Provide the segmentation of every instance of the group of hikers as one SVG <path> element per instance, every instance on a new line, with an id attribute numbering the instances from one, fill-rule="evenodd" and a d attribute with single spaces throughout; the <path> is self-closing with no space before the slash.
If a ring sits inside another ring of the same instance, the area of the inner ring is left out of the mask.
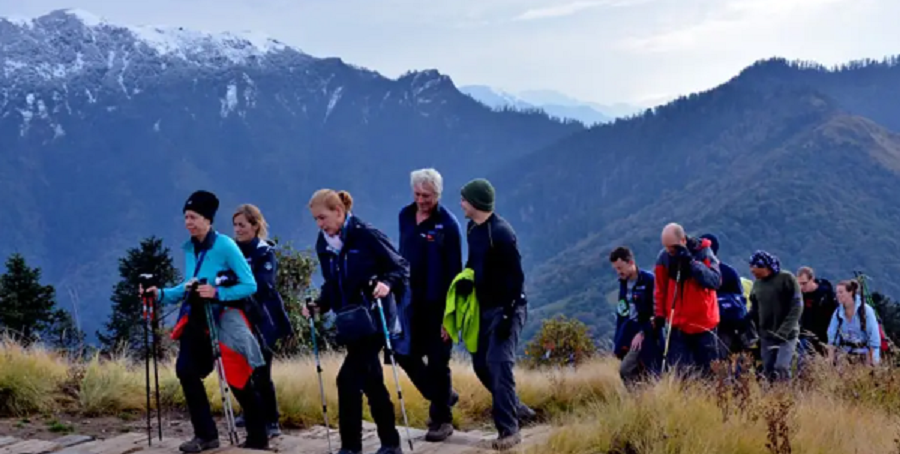
<path id="1" fill-rule="evenodd" d="M 764 250 L 755 251 L 747 262 L 754 281 L 740 276 L 734 268 L 718 259 L 720 244 L 717 235 L 688 236 L 681 225 L 673 223 L 664 226 L 661 237 L 662 246 L 652 270 L 638 268 L 633 252 L 627 247 L 618 247 L 610 253 L 609 260 L 620 281 L 613 350 L 620 361 L 620 375 L 627 386 L 670 369 L 710 376 L 713 361 L 733 358 L 734 354 L 749 353 L 756 361 L 760 375 L 770 382 L 790 380 L 793 376 L 795 356 L 797 373 L 802 372 L 809 359 L 816 355 L 828 358 L 833 364 L 878 365 L 889 341 L 885 336 L 865 285 L 865 276 L 840 281 L 835 288 L 827 279 L 817 278 L 814 269 L 804 265 L 794 274 L 781 268 L 780 259 Z"/>
<path id="2" fill-rule="evenodd" d="M 461 225 L 442 203 L 443 181 L 439 172 L 431 168 L 412 171 L 409 179 L 415 201 L 399 210 L 399 249 L 385 234 L 353 213 L 353 199 L 348 192 L 320 188 L 307 203 L 319 230 L 315 248 L 324 281 L 316 299 L 309 298 L 301 311 L 306 318 L 333 311 L 336 339 L 346 353 L 337 378 L 341 454 L 359 454 L 362 450 L 363 394 L 367 397 L 381 446 L 376 454 L 402 453 L 392 399 L 384 381 L 381 351 L 395 370 L 398 363 L 430 406 L 426 442 L 441 442 L 453 434 L 452 411 L 460 397 L 453 387 L 449 364 L 454 343 L 462 343 L 471 354 L 475 374 L 492 396 L 492 415 L 498 434 L 491 444 L 494 450 L 507 450 L 521 443 L 520 427 L 535 420 L 535 412 L 519 400 L 513 371 L 520 337 L 528 312 L 520 254 L 513 226 L 495 212 L 493 186 L 485 179 L 474 179 L 460 188 L 461 207 L 468 220 L 465 233 L 469 256 L 463 261 Z M 781 269 L 777 257 L 759 250 L 748 261 L 756 281 L 751 283 L 717 258 L 719 243 L 715 235 L 690 238 L 679 224 L 669 224 L 662 230 L 662 247 L 652 271 L 639 268 L 631 250 L 619 246 L 608 257 L 621 282 L 614 345 L 625 384 L 670 367 L 698 368 L 708 374 L 712 360 L 755 347 L 766 375 L 773 379 L 789 378 L 795 348 L 801 357 L 838 350 L 858 362 L 878 364 L 881 339 L 874 310 L 862 302 L 860 285 L 856 280 L 841 281 L 835 290 L 806 266 L 795 275 Z M 234 240 L 212 228 L 220 204 L 216 195 L 203 190 L 192 193 L 183 206 L 184 221 L 191 238 L 184 243 L 186 281 L 168 289 L 141 282 L 140 294 L 164 303 L 182 303 L 172 337 L 180 343 L 176 366 L 195 436 L 180 446 L 182 452 L 195 453 L 219 447 L 218 434 L 202 380 L 216 369 L 223 389 L 232 391 L 243 411 L 233 425 L 246 427 L 245 448 L 267 450 L 271 438 L 279 435 L 279 417 L 271 371 L 275 343 L 295 334 L 274 281 L 278 266 L 264 217 L 256 205 L 240 205 L 232 215 Z M 398 386 L 401 411 L 404 403 Z"/>
<path id="3" fill-rule="evenodd" d="M 381 353 L 403 369 L 418 390 L 430 403 L 426 442 L 441 442 L 453 434 L 452 409 L 460 399 L 452 384 L 450 362 L 453 345 L 461 342 L 472 355 L 474 373 L 492 395 L 492 416 L 499 435 L 491 443 L 493 450 L 507 450 L 521 442 L 520 426 L 535 420 L 536 414 L 518 398 L 513 370 L 521 331 L 528 317 L 523 274 L 515 231 L 506 220 L 494 212 L 494 187 L 485 179 L 474 179 L 460 188 L 461 205 L 467 219 L 468 258 L 463 262 L 461 226 L 456 217 L 440 203 L 444 182 L 438 170 L 428 168 L 411 172 L 411 187 L 415 201 L 399 211 L 399 250 L 385 234 L 353 213 L 353 199 L 348 192 L 322 188 L 312 195 L 308 207 L 319 229 L 315 248 L 324 281 L 316 299 L 309 299 L 301 311 L 306 318 L 333 311 L 336 340 L 346 353 L 337 378 L 341 454 L 359 454 L 362 450 L 363 394 L 367 398 L 381 444 L 376 454 L 401 454 L 401 439 L 395 423 L 394 406 L 383 378 Z M 247 428 L 243 448 L 268 450 L 270 438 L 279 435 L 279 415 L 271 376 L 272 348 L 278 340 L 294 335 L 282 300 L 275 287 L 277 266 L 273 243 L 267 240 L 267 223 L 256 205 L 241 205 L 233 214 L 234 240 L 212 228 L 220 204 L 216 195 L 203 190 L 192 193 L 183 206 L 184 221 L 191 238 L 184 243 L 186 281 L 170 289 L 139 283 L 139 293 L 164 304 L 182 302 L 172 336 L 180 343 L 175 372 L 183 389 L 195 437 L 179 446 L 182 452 L 195 453 L 219 447 L 219 437 L 202 380 L 221 364 L 223 378 L 241 406 L 242 414 L 235 423 Z"/>

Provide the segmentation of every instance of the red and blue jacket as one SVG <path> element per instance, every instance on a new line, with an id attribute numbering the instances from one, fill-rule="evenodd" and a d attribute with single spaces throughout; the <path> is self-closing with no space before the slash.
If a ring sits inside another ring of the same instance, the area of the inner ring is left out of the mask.
<path id="1" fill-rule="evenodd" d="M 264 359 L 258 343 L 243 310 L 229 303 L 236 303 L 253 295 L 257 289 L 256 281 L 246 260 L 235 242 L 230 238 L 211 230 L 202 242 L 194 239 L 185 242 L 182 247 L 185 253 L 185 281 L 177 286 L 160 290 L 159 297 L 161 304 L 181 303 L 178 319 L 171 335 L 173 339 L 180 339 L 189 323 L 192 308 L 187 299 L 186 283 L 193 278 L 204 279 L 213 286 L 221 273 L 231 271 L 237 277 L 237 282 L 228 286 L 217 286 L 217 295 L 213 301 L 213 316 L 217 323 L 219 338 L 219 345 L 229 386 L 238 389 L 243 389 L 255 368 L 264 365 Z"/>
<path id="2" fill-rule="evenodd" d="M 666 249 L 660 250 L 655 267 L 654 303 L 656 316 L 668 318 L 674 303 L 674 318 L 670 322 L 672 326 L 687 334 L 696 334 L 712 330 L 719 325 L 720 319 L 717 291 L 721 284 L 721 274 L 718 260 L 712 251 L 710 240 L 689 238 L 686 246 L 691 254 L 690 260 L 683 262 L 669 254 Z M 675 282 L 679 275 L 679 267 L 681 283 Z"/>

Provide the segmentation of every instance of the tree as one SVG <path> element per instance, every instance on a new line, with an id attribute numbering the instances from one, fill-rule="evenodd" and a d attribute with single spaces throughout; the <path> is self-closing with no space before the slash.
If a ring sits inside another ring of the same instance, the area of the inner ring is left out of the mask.
<path id="1" fill-rule="evenodd" d="M 41 285 L 41 268 L 30 268 L 22 255 L 17 253 L 10 256 L 6 262 L 6 273 L 0 276 L 0 323 L 10 335 L 27 344 L 35 341 L 39 334 L 49 327 L 53 320 L 55 303 L 55 288 L 50 285 Z"/>
<path id="2" fill-rule="evenodd" d="M 72 354 L 80 355 L 84 347 L 85 334 L 76 326 L 72 317 L 67 311 L 60 309 L 56 309 L 52 314 L 50 324 L 45 331 L 44 338 L 47 343 L 58 349 L 64 350 Z"/>
<path id="3" fill-rule="evenodd" d="M 532 367 L 547 366 L 579 365 L 596 353 L 597 349 L 589 333 L 587 325 L 577 319 L 570 319 L 563 315 L 558 315 L 551 319 L 544 320 L 539 332 L 526 346 L 526 364 Z"/>
<path id="4" fill-rule="evenodd" d="M 311 351 L 312 343 L 309 322 L 302 314 L 302 308 L 306 298 L 316 296 L 312 289 L 312 276 L 316 269 L 316 261 L 311 252 L 294 250 L 289 242 L 277 247 L 275 251 L 278 264 L 276 280 L 276 286 L 284 302 L 287 312 L 296 335 L 295 339 L 287 344 L 280 342 L 275 348 L 277 352 L 284 354 L 293 354 Z M 321 317 L 316 322 L 316 329 L 318 346 L 321 351 L 330 349 L 334 345 L 335 335 L 333 327 L 327 326 Z M 272 239 L 278 244 L 278 238 Z"/>
<path id="5" fill-rule="evenodd" d="M 113 307 L 108 321 L 105 325 L 106 333 L 96 333 L 104 351 L 109 351 L 124 347 L 131 352 L 137 352 L 144 357 L 144 326 L 142 301 L 138 293 L 139 275 L 147 273 L 154 275 L 155 281 L 160 288 L 174 285 L 181 280 L 179 271 L 174 267 L 169 248 L 162 245 L 162 239 L 152 236 L 143 240 L 138 247 L 129 249 L 124 257 L 119 259 L 119 272 L 121 279 L 114 287 L 112 297 Z M 165 311 L 161 305 L 157 314 L 161 319 Z M 158 337 L 163 338 L 162 332 L 157 332 Z"/>

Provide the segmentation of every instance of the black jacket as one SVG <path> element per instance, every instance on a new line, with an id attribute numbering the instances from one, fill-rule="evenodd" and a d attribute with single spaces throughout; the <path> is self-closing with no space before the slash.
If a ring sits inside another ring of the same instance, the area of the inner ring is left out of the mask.
<path id="1" fill-rule="evenodd" d="M 367 304 L 371 302 L 367 292 L 370 288 L 370 281 L 373 277 L 389 286 L 394 293 L 408 286 L 409 268 L 405 259 L 401 257 L 389 240 L 383 233 L 355 216 L 350 216 L 341 232 L 343 246 L 339 252 L 332 251 L 325 239 L 324 233 L 320 231 L 316 246 L 316 250 L 324 280 L 318 304 L 322 311 L 339 310 L 350 305 Z"/>
<path id="2" fill-rule="evenodd" d="M 473 269 L 475 276 L 475 289 L 482 311 L 498 307 L 509 307 L 517 304 L 524 299 L 524 275 L 521 264 L 521 257 L 517 247 L 517 239 L 514 230 L 506 220 L 494 213 L 483 224 L 477 225 L 471 220 L 467 226 L 468 259 L 465 267 Z"/>

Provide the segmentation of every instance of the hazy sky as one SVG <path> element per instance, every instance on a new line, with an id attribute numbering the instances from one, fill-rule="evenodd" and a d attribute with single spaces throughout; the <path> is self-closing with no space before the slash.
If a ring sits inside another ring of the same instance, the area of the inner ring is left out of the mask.
<path id="1" fill-rule="evenodd" d="M 641 102 L 707 89 L 725 81 L 755 60 L 775 55 L 817 61 L 829 65 L 858 58 L 876 58 L 900 53 L 900 0 L 380 0 L 0 0 L 0 15 L 37 16 L 58 8 L 80 8 L 122 24 L 180 25 L 210 31 L 259 30 L 316 56 L 335 56 L 393 78 L 410 69 L 436 68 L 452 77 L 457 85 L 486 84 L 507 90 L 552 89 L 598 103 Z"/>

